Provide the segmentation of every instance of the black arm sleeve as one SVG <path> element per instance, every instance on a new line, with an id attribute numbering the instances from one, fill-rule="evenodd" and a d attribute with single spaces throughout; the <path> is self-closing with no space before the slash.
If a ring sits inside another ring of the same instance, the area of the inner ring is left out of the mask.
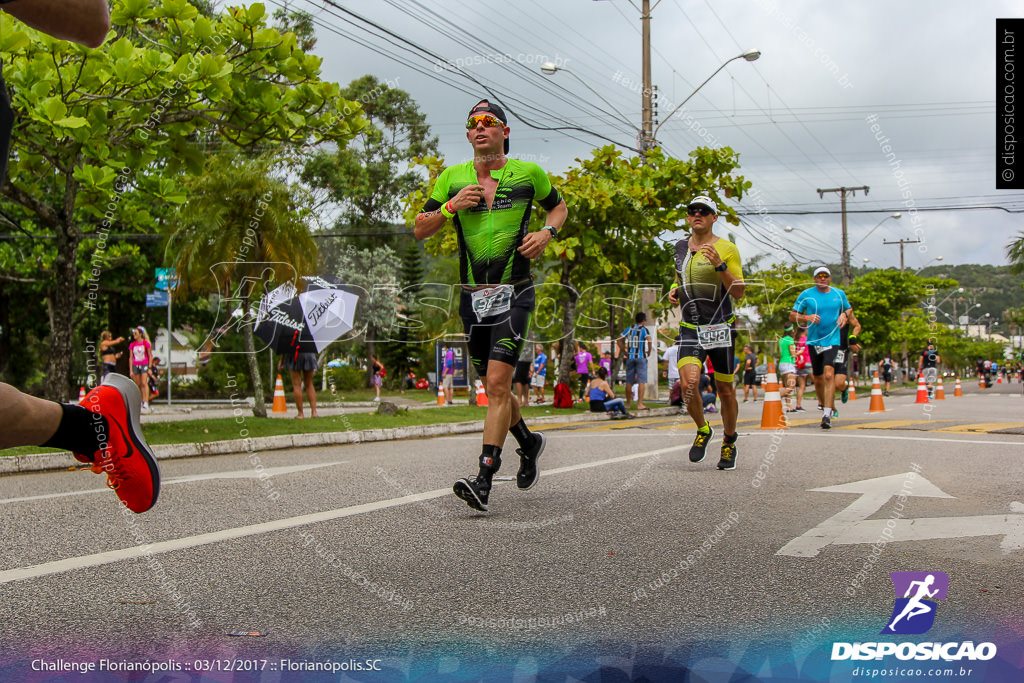
<path id="1" fill-rule="evenodd" d="M 539 201 L 539 204 L 547 211 L 549 211 L 556 207 L 561 201 L 561 197 L 555 188 L 552 188 L 550 194 L 545 198 Z"/>
<path id="2" fill-rule="evenodd" d="M 441 208 L 442 204 L 436 200 L 432 198 L 428 198 L 423 207 L 421 213 L 430 212 L 436 211 Z"/>

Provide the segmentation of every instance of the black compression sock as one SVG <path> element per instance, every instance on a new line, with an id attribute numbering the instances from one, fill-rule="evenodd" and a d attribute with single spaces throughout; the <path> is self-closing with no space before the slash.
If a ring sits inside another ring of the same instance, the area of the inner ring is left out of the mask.
<path id="1" fill-rule="evenodd" d="M 523 418 L 521 418 L 519 422 L 511 427 L 509 430 L 518 443 L 520 447 L 525 449 L 532 443 L 533 435 L 528 428 Z"/>
<path id="2" fill-rule="evenodd" d="M 55 433 L 46 442 L 38 445 L 46 447 L 57 448 L 82 454 L 92 458 L 100 448 L 100 434 L 106 435 L 107 424 L 105 418 L 79 405 L 73 404 L 61 404 L 63 412 L 61 420 Z"/>
<path id="3" fill-rule="evenodd" d="M 480 459 L 479 477 L 486 479 L 489 483 L 493 476 L 501 466 L 501 447 L 492 445 L 484 444 Z"/>
<path id="4" fill-rule="evenodd" d="M 734 433 L 731 435 L 723 433 L 723 443 L 730 444 L 735 443 L 738 437 L 738 433 Z"/>

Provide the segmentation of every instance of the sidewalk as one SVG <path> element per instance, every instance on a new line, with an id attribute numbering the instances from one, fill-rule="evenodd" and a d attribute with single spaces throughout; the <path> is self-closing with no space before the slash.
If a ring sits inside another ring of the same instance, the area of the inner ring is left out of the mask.
<path id="1" fill-rule="evenodd" d="M 249 453 L 296 448 L 319 447 L 393 440 L 421 438 L 483 432 L 483 419 L 465 422 L 441 423 L 384 429 L 296 434 L 206 442 L 155 445 L 151 447 L 158 460 L 193 457 Z M 30 454 L 0 458 L 0 475 L 7 474 L 83 468 L 82 464 L 69 452 Z M 233 409 L 197 407 L 189 413 L 184 412 L 189 407 L 183 404 L 181 411 L 175 406 L 143 416 L 143 422 L 170 421 L 181 421 L 198 418 L 197 412 L 202 412 L 202 417 L 233 417 Z M 579 413 L 565 414 L 531 418 L 531 426 L 556 423 L 609 421 L 609 414 Z M 665 416 L 679 414 L 675 406 L 645 410 L 641 416 Z M 356 404 L 333 407 L 334 412 L 327 412 L 329 405 L 317 411 L 323 416 L 351 411 Z M 375 409 L 378 403 L 370 401 L 361 412 L 369 412 Z M 275 416 L 294 419 L 294 408 L 292 414 Z M 415 401 L 417 408 L 431 407 Z M 249 416 L 250 408 L 240 409 Z"/>
<path id="2" fill-rule="evenodd" d="M 235 407 L 228 403 L 208 404 L 195 404 L 184 400 L 180 402 L 174 401 L 170 407 L 162 404 L 151 404 L 151 413 L 141 414 L 141 421 L 144 425 L 148 423 L 188 421 L 200 418 L 205 419 L 228 418 L 235 417 L 239 409 L 245 416 L 251 416 L 251 401 L 240 401 Z M 322 417 L 356 413 L 367 413 L 375 411 L 380 403 L 372 401 L 332 402 L 320 401 L 317 407 L 318 415 Z M 428 403 L 401 396 L 384 396 L 381 401 L 393 403 L 399 407 L 413 410 L 434 407 L 435 403 Z M 272 413 L 270 403 L 267 407 L 268 418 L 281 419 L 295 419 L 296 409 L 289 395 L 288 413 Z M 309 417 L 309 407 L 306 403 L 304 413 Z M 464 399 L 455 403 L 465 405 L 469 402 Z"/>

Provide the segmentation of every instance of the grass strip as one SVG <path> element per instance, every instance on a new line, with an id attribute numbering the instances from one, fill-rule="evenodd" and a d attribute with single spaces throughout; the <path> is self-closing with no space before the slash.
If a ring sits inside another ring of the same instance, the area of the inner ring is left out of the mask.
<path id="1" fill-rule="evenodd" d="M 353 431 L 483 420 L 486 408 L 458 405 L 454 406 L 410 410 L 400 409 L 397 415 L 381 415 L 374 413 L 355 413 L 303 419 L 262 419 L 253 417 L 249 412 L 236 418 L 195 419 L 185 421 L 148 423 L 143 427 L 146 440 L 152 445 L 204 442 L 283 435 Z M 553 409 L 550 405 L 525 407 L 522 412 L 526 420 L 543 415 L 567 415 L 587 412 L 587 403 L 580 403 L 570 409 Z M 0 450 L 0 457 L 9 457 L 33 453 L 61 452 L 57 449 L 45 449 L 36 445 Z"/>

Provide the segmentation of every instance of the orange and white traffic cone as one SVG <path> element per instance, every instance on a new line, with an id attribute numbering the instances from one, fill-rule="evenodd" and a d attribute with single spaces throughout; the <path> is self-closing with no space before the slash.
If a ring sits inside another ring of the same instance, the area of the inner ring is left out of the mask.
<path id="1" fill-rule="evenodd" d="M 84 386 L 81 386 L 80 389 L 78 401 L 80 403 L 85 400 L 86 394 L 86 392 Z"/>
<path id="2" fill-rule="evenodd" d="M 444 406 L 446 402 L 446 398 L 445 393 L 441 385 L 439 383 L 438 387 L 437 398 L 437 406 Z"/>
<path id="3" fill-rule="evenodd" d="M 979 388 L 981 389 L 985 389 L 986 387 L 985 378 L 984 374 L 979 374 Z"/>
<path id="4" fill-rule="evenodd" d="M 996 384 L 1002 384 L 1002 373 L 1000 373 L 997 375 L 997 379 Z"/>
<path id="5" fill-rule="evenodd" d="M 774 365 L 770 363 L 768 369 L 764 387 L 763 409 L 760 429 L 769 430 L 789 429 L 783 409 L 778 380 L 775 370 Z"/>
<path id="6" fill-rule="evenodd" d="M 870 393 L 869 413 L 880 412 L 885 412 L 886 410 L 884 404 L 881 386 L 877 371 L 875 371 L 873 375 L 871 394 Z"/>
<path id="7" fill-rule="evenodd" d="M 854 384 L 850 379 L 848 389 L 848 400 L 853 401 L 857 400 L 856 392 Z"/>
<path id="8" fill-rule="evenodd" d="M 476 383 L 477 389 L 477 406 L 487 407 L 489 404 L 484 386 L 482 382 L 478 379 Z"/>
<path id="9" fill-rule="evenodd" d="M 942 377 L 940 376 L 937 382 L 937 386 L 935 390 L 935 400 L 945 400 L 944 390 Z"/>
<path id="10" fill-rule="evenodd" d="M 273 413 L 286 413 L 287 409 L 286 398 L 284 390 L 282 378 L 280 374 L 278 374 L 276 380 L 272 410 Z"/>
<path id="11" fill-rule="evenodd" d="M 925 404 L 929 403 L 927 388 L 923 375 L 920 375 L 919 380 L 915 404 Z"/>
<path id="12" fill-rule="evenodd" d="M 961 397 L 963 396 L 961 384 L 959 377 L 957 377 L 955 382 L 954 397 Z"/>

